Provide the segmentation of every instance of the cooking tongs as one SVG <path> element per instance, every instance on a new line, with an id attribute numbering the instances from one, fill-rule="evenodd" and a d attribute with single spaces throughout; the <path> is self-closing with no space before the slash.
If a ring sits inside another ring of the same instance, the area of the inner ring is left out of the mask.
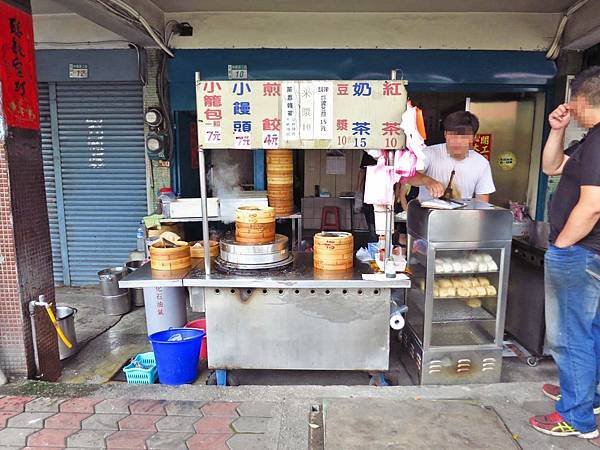
<path id="1" fill-rule="evenodd" d="M 445 190 L 443 195 L 439 198 L 442 200 L 448 201 L 452 201 L 453 199 L 453 192 L 452 185 L 455 174 L 455 170 L 452 170 L 450 179 L 448 184 Z"/>
<path id="2" fill-rule="evenodd" d="M 455 176 L 455 170 L 452 170 L 450 179 L 448 184 L 445 190 L 443 195 L 439 199 L 445 201 L 463 206 L 465 206 L 465 204 L 461 202 L 457 201 L 453 199 L 453 191 L 452 186 L 453 180 Z"/>

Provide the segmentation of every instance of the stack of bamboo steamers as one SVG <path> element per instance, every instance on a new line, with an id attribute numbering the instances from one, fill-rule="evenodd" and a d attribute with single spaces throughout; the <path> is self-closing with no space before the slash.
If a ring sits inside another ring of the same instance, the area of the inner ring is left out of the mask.
<path id="1" fill-rule="evenodd" d="M 323 271 L 346 271 L 352 269 L 354 257 L 353 250 L 354 249 L 353 236 L 351 233 L 343 232 L 330 232 L 324 231 L 314 235 L 314 257 L 313 255 L 314 268 Z"/>
<path id="2" fill-rule="evenodd" d="M 236 231 L 235 238 L 236 242 L 246 244 L 264 244 L 273 242 L 275 239 L 275 209 L 272 207 L 248 206 L 241 206 L 236 211 Z"/>
<path id="3" fill-rule="evenodd" d="M 183 269 L 187 268 L 191 266 L 191 253 L 189 243 L 182 241 L 176 241 L 172 243 L 174 246 L 169 245 L 161 241 L 150 246 L 150 258 L 151 268 L 154 270 L 160 270 L 167 271 Z"/>
<path id="4" fill-rule="evenodd" d="M 267 166 L 266 170 L 267 174 L 267 195 L 270 207 L 273 207 L 277 216 L 284 216 L 293 214 L 294 210 L 293 193 L 293 167 L 292 150 L 286 149 L 279 149 L 266 151 Z"/>

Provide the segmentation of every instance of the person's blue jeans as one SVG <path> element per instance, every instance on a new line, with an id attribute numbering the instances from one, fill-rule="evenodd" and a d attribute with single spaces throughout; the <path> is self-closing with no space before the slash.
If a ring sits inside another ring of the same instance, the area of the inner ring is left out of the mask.
<path id="1" fill-rule="evenodd" d="M 561 397 L 555 408 L 574 428 L 583 433 L 594 431 L 597 427 L 592 407 L 600 405 L 600 396 L 596 390 L 600 379 L 600 278 L 600 255 L 579 246 L 573 246 L 562 249 L 551 245 L 545 255 L 545 312 L 548 344 L 559 370 Z"/>

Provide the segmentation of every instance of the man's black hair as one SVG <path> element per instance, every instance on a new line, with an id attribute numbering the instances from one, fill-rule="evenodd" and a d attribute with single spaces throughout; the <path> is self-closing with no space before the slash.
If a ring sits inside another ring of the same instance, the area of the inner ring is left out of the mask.
<path id="1" fill-rule="evenodd" d="M 585 98 L 590 105 L 595 107 L 600 106 L 600 66 L 592 66 L 579 73 L 573 80 L 571 84 L 571 98 L 578 96 Z"/>
<path id="2" fill-rule="evenodd" d="M 467 111 L 457 111 L 450 114 L 443 120 L 443 126 L 445 131 L 454 132 L 462 134 L 476 134 L 479 128 L 479 120 L 475 115 Z"/>

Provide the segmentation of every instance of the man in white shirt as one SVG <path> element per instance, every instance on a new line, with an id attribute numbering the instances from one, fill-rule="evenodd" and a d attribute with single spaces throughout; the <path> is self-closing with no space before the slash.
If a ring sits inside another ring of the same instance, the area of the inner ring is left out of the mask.
<path id="1" fill-rule="evenodd" d="M 420 187 L 419 200 L 423 201 L 433 198 L 438 198 L 442 196 L 450 180 L 451 172 L 456 171 L 452 186 L 454 199 L 466 199 L 474 197 L 485 202 L 489 202 L 489 195 L 495 191 L 489 162 L 481 155 L 472 149 L 474 139 L 479 127 L 479 121 L 475 115 L 466 111 L 458 111 L 448 115 L 444 121 L 444 135 L 447 143 L 430 146 L 425 149 L 425 170 L 417 174 L 408 180 L 409 184 Z"/>

